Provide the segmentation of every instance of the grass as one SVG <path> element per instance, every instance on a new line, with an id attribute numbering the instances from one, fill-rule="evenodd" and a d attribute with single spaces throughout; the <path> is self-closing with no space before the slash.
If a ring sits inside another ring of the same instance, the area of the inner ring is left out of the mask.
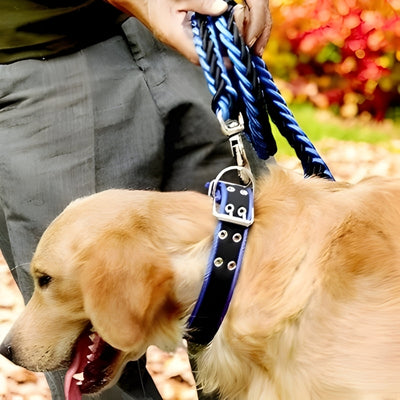
<path id="1" fill-rule="evenodd" d="M 316 110 L 311 104 L 292 104 L 289 107 L 301 128 L 317 148 L 320 149 L 326 139 L 333 139 L 341 141 L 364 142 L 383 146 L 392 152 L 400 153 L 399 145 L 400 139 L 400 121 L 394 122 L 390 120 L 382 122 L 377 122 L 360 118 L 348 120 L 335 116 L 332 112 Z M 291 147 L 273 125 L 273 131 L 278 147 L 278 155 L 295 155 Z"/>

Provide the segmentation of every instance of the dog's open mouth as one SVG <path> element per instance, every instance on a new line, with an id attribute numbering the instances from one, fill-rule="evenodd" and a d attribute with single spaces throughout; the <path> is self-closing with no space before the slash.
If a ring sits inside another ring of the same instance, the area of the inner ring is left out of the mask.
<path id="1" fill-rule="evenodd" d="M 75 350 L 72 362 L 66 374 L 65 379 L 64 388 L 66 400 L 80 400 L 83 394 L 94 393 L 100 390 L 114 378 L 113 369 L 113 364 L 121 357 L 121 352 L 108 344 L 95 332 L 88 327 L 79 337 L 75 346 Z"/>

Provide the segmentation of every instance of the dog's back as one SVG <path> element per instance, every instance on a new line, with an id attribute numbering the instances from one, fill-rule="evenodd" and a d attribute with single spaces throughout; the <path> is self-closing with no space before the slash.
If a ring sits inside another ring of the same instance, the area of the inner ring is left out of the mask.
<path id="1" fill-rule="evenodd" d="M 316 179 L 304 180 L 282 171 L 274 171 L 271 176 L 259 184 L 256 202 L 256 220 L 250 234 L 243 268 L 229 313 L 212 345 L 200 358 L 200 364 L 205 373 L 201 378 L 202 383 L 211 389 L 217 385 L 213 377 L 217 376 L 221 387 L 229 399 L 303 400 L 308 399 L 400 399 L 400 181 L 370 178 L 355 186 Z"/>

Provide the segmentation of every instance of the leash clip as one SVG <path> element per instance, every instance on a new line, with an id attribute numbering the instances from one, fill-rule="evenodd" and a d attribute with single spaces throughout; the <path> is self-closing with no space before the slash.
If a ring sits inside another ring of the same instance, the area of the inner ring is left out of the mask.
<path id="1" fill-rule="evenodd" d="M 232 155 L 235 159 L 237 166 L 245 168 L 250 169 L 249 163 L 246 155 L 244 146 L 243 141 L 241 135 L 244 130 L 244 122 L 243 117 L 240 112 L 237 120 L 228 119 L 224 120 L 222 116 L 222 112 L 221 110 L 217 113 L 217 117 L 220 124 L 222 133 L 228 137 L 230 144 Z M 240 174 L 241 179 L 247 184 L 249 183 L 249 180 L 245 180 L 243 176 Z"/>

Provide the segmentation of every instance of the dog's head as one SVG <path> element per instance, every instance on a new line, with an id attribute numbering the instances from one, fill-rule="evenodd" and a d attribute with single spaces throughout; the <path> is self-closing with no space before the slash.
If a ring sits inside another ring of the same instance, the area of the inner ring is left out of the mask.
<path id="1" fill-rule="evenodd" d="M 189 223 L 190 218 L 183 216 L 181 220 L 173 220 L 172 215 L 179 207 L 190 213 L 194 212 L 193 206 L 200 212 L 209 208 L 208 197 L 189 192 L 175 199 L 174 194 L 162 194 L 168 198 L 160 208 L 160 193 L 111 190 L 73 202 L 46 230 L 39 243 L 31 263 L 31 271 L 35 285 L 34 293 L 26 308 L 3 343 L 3 350 L 12 361 L 34 371 L 54 370 L 69 367 L 66 378 L 66 391 L 71 394 L 79 392 L 77 382 L 82 393 L 95 392 L 113 383 L 118 377 L 127 361 L 136 359 L 143 355 L 151 343 L 167 349 L 175 348 L 181 341 L 183 323 L 182 318 L 186 306 L 175 297 L 176 285 L 171 254 L 176 246 L 183 254 L 185 246 L 177 241 L 183 240 L 188 247 L 212 232 L 214 223 L 211 216 L 199 222 Z M 71 376 L 84 372 L 84 379 L 81 383 Z M 182 196 L 190 196 L 190 206 L 181 203 Z M 169 242 L 163 239 L 169 237 Z"/>

